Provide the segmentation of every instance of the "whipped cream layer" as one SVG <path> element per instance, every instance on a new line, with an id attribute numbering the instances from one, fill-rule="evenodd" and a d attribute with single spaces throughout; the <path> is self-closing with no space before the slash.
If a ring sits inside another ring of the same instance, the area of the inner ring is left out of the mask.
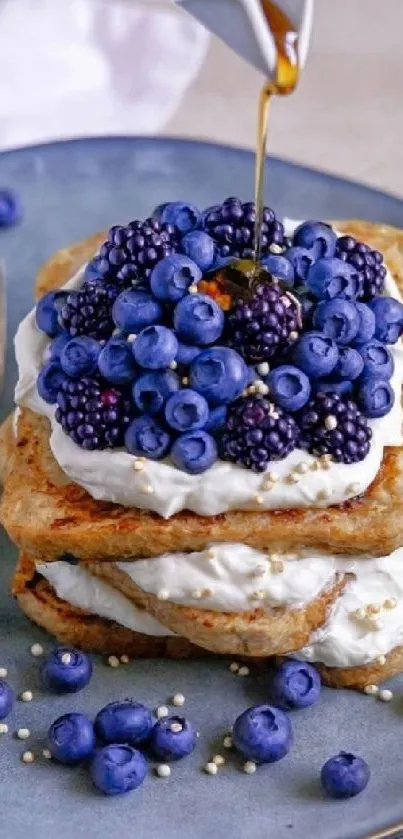
<path id="1" fill-rule="evenodd" d="M 390 348 L 395 360 L 395 372 L 391 383 L 395 393 L 395 404 L 390 413 L 383 418 L 370 421 L 373 432 L 370 450 L 366 458 L 357 464 L 332 463 L 328 470 L 316 469 L 316 458 L 302 450 L 296 449 L 285 460 L 271 462 L 267 471 L 275 472 L 278 480 L 268 489 L 264 487 L 267 473 L 257 474 L 241 466 L 217 460 L 210 469 L 200 475 L 190 475 L 174 467 L 169 458 L 162 461 L 146 460 L 144 469 L 135 472 L 134 466 L 136 458 L 124 450 L 85 451 L 74 443 L 64 432 L 54 417 L 54 407 L 44 402 L 38 394 L 36 380 L 45 358 L 50 341 L 36 326 L 34 310 L 21 323 L 16 334 L 15 345 L 19 374 L 15 395 L 16 403 L 48 417 L 51 424 L 50 446 L 56 460 L 63 471 L 70 479 L 81 486 L 95 499 L 114 502 L 124 506 L 153 511 L 166 519 L 183 510 L 190 510 L 199 515 L 211 516 L 234 510 L 247 511 L 323 507 L 341 503 L 366 491 L 376 476 L 382 463 L 384 446 L 403 446 L 401 396 L 403 377 L 403 351 L 396 345 Z M 286 480 L 302 461 L 311 467 L 295 484 Z M 399 291 L 389 271 L 385 282 L 387 293 L 400 299 Z M 84 266 L 63 288 L 79 288 L 83 280 Z M 299 222 L 286 220 L 286 234 L 290 235 Z"/>
<path id="2" fill-rule="evenodd" d="M 116 564 L 145 591 L 157 594 L 158 588 L 166 588 L 170 601 L 220 611 L 240 611 L 248 609 L 281 606 L 293 609 L 304 607 L 334 582 L 337 573 L 354 575 L 331 608 L 326 624 L 314 634 L 309 645 L 291 655 L 296 658 L 325 664 L 330 667 L 347 667 L 367 664 L 403 643 L 403 547 L 382 558 L 327 555 L 307 550 L 298 558 L 282 555 L 283 572 L 274 571 L 267 556 L 240 544 L 218 545 L 197 554 L 170 554 L 155 558 Z M 57 561 L 37 564 L 37 571 L 53 585 L 59 598 L 88 612 L 114 621 L 135 631 L 152 635 L 173 635 L 170 631 L 109 584 L 95 577 L 83 566 Z M 198 586 L 210 589 L 212 594 L 196 600 L 194 594 Z M 265 568 L 265 576 L 251 576 L 258 566 Z M 263 600 L 256 601 L 253 596 L 257 588 L 264 592 Z M 373 605 L 380 610 L 368 615 L 366 609 Z"/>

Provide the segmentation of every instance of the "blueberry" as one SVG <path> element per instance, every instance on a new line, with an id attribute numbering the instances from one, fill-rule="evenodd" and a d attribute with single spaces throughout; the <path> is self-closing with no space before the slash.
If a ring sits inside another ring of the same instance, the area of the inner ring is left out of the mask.
<path id="1" fill-rule="evenodd" d="M 388 381 L 377 378 L 367 377 L 358 389 L 357 396 L 357 402 L 362 413 L 369 418 L 377 418 L 382 417 L 389 413 L 394 404 L 395 396 L 393 389 Z"/>
<path id="2" fill-rule="evenodd" d="M 161 411 L 167 399 L 174 393 L 179 390 L 181 386 L 179 378 L 174 372 L 169 371 L 161 372 L 146 373 L 138 379 L 133 386 L 132 392 L 134 401 L 139 410 L 146 414 L 155 414 Z"/>
<path id="3" fill-rule="evenodd" d="M 155 725 L 151 733 L 150 744 L 151 751 L 158 759 L 170 762 L 178 760 L 192 753 L 195 748 L 197 741 L 197 735 L 193 726 L 186 718 L 179 716 L 169 716 L 158 721 Z"/>
<path id="4" fill-rule="evenodd" d="M 354 299 L 360 291 L 362 282 L 358 270 L 351 265 L 335 257 L 330 258 L 321 258 L 310 267 L 306 281 L 308 287 L 317 298 L 328 300 L 337 297 L 341 297 L 345 299 Z"/>
<path id="5" fill-rule="evenodd" d="M 167 256 L 155 265 L 150 277 L 151 289 L 156 298 L 162 301 L 177 303 L 187 294 L 189 286 L 196 285 L 200 280 L 202 276 L 201 270 L 193 260 L 181 254 L 174 253 Z"/>
<path id="6" fill-rule="evenodd" d="M 172 447 L 171 454 L 172 460 L 175 466 L 181 470 L 193 474 L 199 474 L 205 472 L 217 460 L 217 447 L 214 438 L 201 429 L 183 434 L 177 438 Z"/>
<path id="7" fill-rule="evenodd" d="M 287 411 L 293 412 L 298 410 L 306 404 L 310 398 L 311 388 L 308 376 L 298 368 L 291 365 L 281 365 L 273 370 L 268 376 L 267 381 L 273 401 Z"/>
<path id="8" fill-rule="evenodd" d="M 91 660 L 85 653 L 79 650 L 66 647 L 57 647 L 50 652 L 41 667 L 41 679 L 45 687 L 52 692 L 59 694 L 65 694 L 76 693 L 85 687 L 91 679 L 93 668 Z"/>
<path id="9" fill-rule="evenodd" d="M 131 382 L 135 378 L 136 370 L 136 366 L 133 356 L 132 345 L 124 339 L 116 337 L 110 339 L 102 349 L 98 358 L 98 367 L 100 372 L 104 379 L 113 384 L 125 384 Z"/>
<path id="10" fill-rule="evenodd" d="M 312 249 L 315 255 L 315 259 L 333 257 L 335 253 L 337 240 L 337 236 L 333 229 L 328 225 L 322 222 L 314 221 L 306 221 L 297 227 L 294 232 L 293 241 L 295 245 L 308 249 Z"/>
<path id="11" fill-rule="evenodd" d="M 295 364 L 299 367 L 310 377 L 316 378 L 326 376 L 333 371 L 338 361 L 339 353 L 336 343 L 332 339 L 317 331 L 309 331 L 301 335 L 294 347 L 292 354 Z"/>
<path id="12" fill-rule="evenodd" d="M 156 206 L 152 213 L 152 218 L 156 219 L 158 221 L 162 220 L 161 219 L 162 213 L 166 207 L 167 207 L 169 202 L 165 202 Z"/>
<path id="13" fill-rule="evenodd" d="M 227 415 L 227 410 L 226 406 L 216 406 L 209 411 L 209 416 L 204 428 L 205 431 L 212 432 L 217 430 L 223 427 L 226 421 Z"/>
<path id="14" fill-rule="evenodd" d="M 176 201 L 174 202 L 169 202 L 164 208 L 161 213 L 161 222 L 164 224 L 170 224 L 176 226 L 182 234 L 185 234 L 196 227 L 200 217 L 200 213 L 196 206 L 186 202 Z"/>
<path id="15" fill-rule="evenodd" d="M 178 341 L 173 331 L 165 326 L 150 326 L 142 330 L 132 345 L 132 349 L 135 360 L 141 367 L 154 370 L 166 368 L 169 364 L 175 360 L 178 348 Z"/>
<path id="16" fill-rule="evenodd" d="M 45 355 L 46 361 L 58 361 L 60 364 L 60 356 L 63 349 L 66 344 L 71 340 L 71 336 L 69 332 L 62 332 L 61 334 L 54 338 L 48 346 L 46 350 Z"/>
<path id="17" fill-rule="evenodd" d="M 186 344 L 178 340 L 178 349 L 177 353 L 176 358 L 177 363 L 185 367 L 189 366 L 195 357 L 200 354 L 201 348 L 198 346 Z"/>
<path id="18" fill-rule="evenodd" d="M 359 325 L 358 330 L 352 342 L 352 346 L 356 346 L 360 344 L 368 341 L 374 336 L 375 330 L 375 316 L 369 306 L 364 303 L 356 302 L 355 304 L 359 318 Z"/>
<path id="19" fill-rule="evenodd" d="M 169 433 L 152 417 L 144 415 L 132 421 L 126 430 L 125 435 L 125 445 L 127 450 L 131 453 L 138 456 L 143 456 L 150 459 L 158 460 L 164 457 L 167 453 L 169 449 L 171 441 Z"/>
<path id="20" fill-rule="evenodd" d="M 151 294 L 143 291 L 137 291 L 128 289 L 119 294 L 113 305 L 112 312 L 113 321 L 117 327 L 127 334 L 136 333 L 148 326 L 157 323 L 163 319 L 163 309 L 161 303 L 154 298 Z"/>
<path id="21" fill-rule="evenodd" d="M 189 374 L 189 382 L 191 387 L 205 397 L 210 404 L 215 405 L 226 404 L 235 400 L 240 396 L 247 383 L 249 374 L 248 368 L 241 356 L 234 350 L 226 347 L 216 346 L 200 353 L 191 364 Z"/>
<path id="22" fill-rule="evenodd" d="M 401 336 L 403 332 L 403 304 L 391 297 L 376 297 L 368 304 L 375 317 L 375 337 L 386 344 L 394 344 Z"/>
<path id="23" fill-rule="evenodd" d="M 287 284 L 291 288 L 294 284 L 294 278 L 295 274 L 293 265 L 289 259 L 285 256 L 280 254 L 273 254 L 269 253 L 261 259 L 261 263 L 271 275 Z"/>
<path id="24" fill-rule="evenodd" d="M 69 292 L 60 290 L 46 293 L 38 302 L 36 308 L 36 323 L 39 329 L 44 332 L 50 337 L 55 337 L 63 330 L 59 323 L 59 313 L 69 296 Z"/>
<path id="25" fill-rule="evenodd" d="M 4 719 L 8 716 L 12 709 L 14 701 L 14 692 L 7 682 L 1 679 L 0 680 L 0 720 Z"/>
<path id="26" fill-rule="evenodd" d="M 323 766 L 321 770 L 321 782 L 324 789 L 331 797 L 338 799 L 353 797 L 363 791 L 369 782 L 370 776 L 370 770 L 368 764 L 361 758 L 350 753 L 344 752 L 340 752 L 339 754 L 329 759 Z"/>
<path id="27" fill-rule="evenodd" d="M 111 744 L 100 749 L 96 754 L 90 765 L 90 777 L 96 788 L 107 795 L 118 795 L 126 793 L 137 788 L 143 783 L 148 771 L 146 761 L 141 752 L 128 745 L 118 744 Z"/>
<path id="28" fill-rule="evenodd" d="M 95 737 L 94 727 L 92 723 L 87 717 L 80 713 L 67 713 L 54 721 L 50 727 L 47 739 L 49 749 L 53 758 L 60 763 L 73 766 L 81 762 L 92 755 L 94 751 L 96 742 Z"/>
<path id="29" fill-rule="evenodd" d="M 278 708 L 265 704 L 260 704 L 247 709 L 236 719 L 233 728 L 232 737 L 235 748 L 246 758 L 254 761 L 271 763 L 281 759 L 289 752 L 293 739 L 291 723 L 288 715 Z"/>
<path id="30" fill-rule="evenodd" d="M 16 224 L 21 220 L 23 212 L 22 211 L 22 206 L 20 200 L 14 192 L 8 189 L 2 188 L 0 191 L 0 229 Z"/>
<path id="31" fill-rule="evenodd" d="M 209 413 L 209 409 L 208 404 L 204 397 L 192 389 L 188 388 L 177 392 L 170 396 L 165 406 L 165 418 L 169 426 L 177 431 L 184 432 L 204 428 L 208 419 Z"/>
<path id="32" fill-rule="evenodd" d="M 37 387 L 40 397 L 49 404 L 55 404 L 57 400 L 57 394 L 60 388 L 61 383 L 65 380 L 65 375 L 58 361 L 51 361 L 44 365 L 37 378 Z"/>
<path id="33" fill-rule="evenodd" d="M 376 339 L 373 339 L 358 347 L 358 351 L 363 360 L 363 368 L 362 379 L 369 377 L 384 379 L 390 379 L 394 371 L 394 360 L 392 354 L 385 345 Z"/>
<path id="34" fill-rule="evenodd" d="M 290 247 L 284 255 L 291 264 L 293 268 L 295 281 L 295 285 L 305 284 L 307 279 L 308 273 L 315 260 L 313 252 L 303 247 Z"/>
<path id="35" fill-rule="evenodd" d="M 356 335 L 359 329 L 360 321 L 356 305 L 354 303 L 344 299 L 336 297 L 331 300 L 319 302 L 313 314 L 313 325 L 316 329 L 321 331 L 328 337 L 332 338 L 339 344 L 344 345 L 348 345 Z"/>
<path id="36" fill-rule="evenodd" d="M 204 231 L 195 230 L 186 234 L 182 239 L 180 247 L 184 254 L 195 263 L 203 273 L 209 270 L 213 264 L 215 255 L 215 241 Z"/>
<path id="37" fill-rule="evenodd" d="M 272 700 L 277 707 L 286 710 L 290 710 L 304 708 L 311 706 L 319 699 L 321 687 L 321 681 L 318 673 L 313 666 L 308 663 L 295 660 L 289 660 L 283 662 L 279 667 L 274 675 L 271 687 L 272 695 Z"/>
<path id="38" fill-rule="evenodd" d="M 342 397 L 347 396 L 351 396 L 353 391 L 353 383 L 349 380 L 343 380 L 338 382 L 322 379 L 318 379 L 313 382 L 313 393 L 315 394 L 319 393 L 336 394 Z"/>
<path id="39" fill-rule="evenodd" d="M 137 746 L 147 741 L 153 727 L 153 720 L 150 710 L 143 704 L 127 699 L 122 701 L 111 702 L 98 712 L 94 725 L 97 736 L 103 743 L 122 743 Z"/>
<path id="40" fill-rule="evenodd" d="M 98 364 L 98 358 L 101 351 L 101 344 L 93 338 L 83 335 L 72 339 L 66 344 L 61 353 L 60 358 L 60 364 L 65 374 L 72 378 L 80 378 L 81 376 L 90 375 L 96 372 Z"/>
<path id="41" fill-rule="evenodd" d="M 331 376 L 338 380 L 354 380 L 358 378 L 362 372 L 364 367 L 364 361 L 358 350 L 348 347 L 339 347 L 339 358 Z"/>
<path id="42" fill-rule="evenodd" d="M 88 262 L 85 268 L 84 275 L 84 281 L 89 282 L 95 282 L 103 279 L 104 273 L 102 270 L 102 263 L 103 261 L 101 256 L 95 256 L 92 260 Z"/>
<path id="43" fill-rule="evenodd" d="M 174 326 L 180 340 L 186 343 L 205 345 L 212 343 L 218 339 L 223 331 L 224 323 L 224 312 L 216 302 L 210 297 L 206 295 L 195 294 L 186 296 L 177 305 L 174 312 Z"/>

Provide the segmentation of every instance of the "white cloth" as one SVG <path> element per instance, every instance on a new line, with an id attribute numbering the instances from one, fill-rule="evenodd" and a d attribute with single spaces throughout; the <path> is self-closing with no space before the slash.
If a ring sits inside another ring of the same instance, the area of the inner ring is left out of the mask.
<path id="1" fill-rule="evenodd" d="M 205 57 L 209 39 L 207 31 L 167 0 L 16 0 L 0 0 L 0 149 L 63 137 L 115 134 L 143 134 L 160 132 L 178 107 L 186 90 L 198 73 Z"/>

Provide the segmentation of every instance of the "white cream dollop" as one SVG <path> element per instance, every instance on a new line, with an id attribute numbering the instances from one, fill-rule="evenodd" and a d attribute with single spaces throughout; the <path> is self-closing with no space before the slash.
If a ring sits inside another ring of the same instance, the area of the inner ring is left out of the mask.
<path id="1" fill-rule="evenodd" d="M 81 486 L 95 499 L 114 502 L 124 506 L 153 511 L 166 519 L 183 510 L 190 510 L 199 515 L 213 516 L 232 510 L 266 510 L 323 507 L 341 503 L 366 491 L 378 473 L 382 461 L 384 446 L 403 446 L 401 398 L 401 390 L 403 379 L 403 351 L 396 346 L 390 348 L 395 360 L 395 372 L 391 383 L 395 393 L 395 405 L 387 416 L 370 422 L 373 432 L 370 450 L 366 458 L 357 464 L 332 463 L 329 469 L 299 473 L 297 468 L 303 461 L 310 468 L 316 459 L 305 451 L 296 449 L 284 460 L 271 463 L 268 471 L 275 471 L 279 479 L 268 489 L 265 485 L 266 474 L 258 474 L 235 464 L 219 461 L 201 475 L 190 475 L 174 467 L 169 458 L 163 461 L 146 461 L 143 470 L 134 470 L 136 458 L 123 449 L 90 452 L 80 448 L 64 432 L 54 417 L 54 407 L 45 403 L 38 394 L 36 380 L 43 363 L 49 340 L 36 326 L 34 310 L 21 323 L 16 334 L 15 345 L 19 374 L 15 395 L 17 404 L 47 416 L 51 423 L 50 447 L 56 460 L 63 471 L 70 479 Z M 64 287 L 75 288 L 81 285 L 84 271 L 84 267 Z M 387 288 L 389 293 L 400 296 L 396 285 L 388 271 Z M 295 483 L 287 480 L 294 471 L 299 478 Z M 299 223 L 287 220 L 288 232 Z"/>

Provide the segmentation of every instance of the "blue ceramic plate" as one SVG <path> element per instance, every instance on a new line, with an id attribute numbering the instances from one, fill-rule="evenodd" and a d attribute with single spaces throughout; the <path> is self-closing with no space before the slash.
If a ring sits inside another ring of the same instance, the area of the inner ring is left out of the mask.
<path id="1" fill-rule="evenodd" d="M 0 534 L 0 666 L 8 667 L 11 681 L 17 691 L 29 688 L 35 693 L 32 704 L 18 702 L 8 721 L 10 730 L 0 741 L 1 804 L 0 839 L 52 838 L 65 839 L 107 839 L 117 836 L 127 839 L 227 839 L 228 835 L 242 839 L 300 839 L 308 835 L 320 839 L 359 839 L 403 819 L 402 716 L 403 679 L 394 680 L 395 700 L 388 705 L 354 693 L 325 690 L 319 706 L 294 714 L 295 745 L 290 755 L 278 764 L 260 767 L 254 776 L 247 776 L 233 756 L 214 778 L 201 772 L 204 762 L 221 749 L 221 741 L 236 716 L 248 705 L 267 700 L 265 677 L 238 678 L 228 671 L 228 662 L 188 662 L 142 661 L 114 670 L 98 661 L 91 685 L 74 698 L 56 698 L 42 694 L 37 676 L 38 660 L 30 656 L 30 644 L 39 639 L 48 649 L 52 641 L 32 625 L 18 611 L 7 592 L 17 553 L 4 534 Z M 10 411 L 16 374 L 11 339 L 17 323 L 32 305 L 34 277 L 40 264 L 57 248 L 115 223 L 147 215 L 153 206 L 165 200 L 186 197 L 202 207 L 235 193 L 251 199 L 253 188 L 253 154 L 227 147 L 180 140 L 123 138 L 78 140 L 28 148 L 0 155 L 0 185 L 14 187 L 26 208 L 21 226 L 0 232 L 0 257 L 5 259 L 7 270 L 10 336 L 5 390 L 1 402 L 1 418 Z M 163 781 L 151 775 L 140 790 L 118 799 L 105 799 L 93 791 L 84 769 L 68 771 L 40 758 L 46 729 L 56 716 L 73 709 L 92 715 L 106 702 L 130 695 L 156 708 L 178 690 L 186 695 L 186 712 L 201 731 L 198 748 L 191 758 L 172 766 L 171 778 Z M 300 217 L 357 217 L 403 226 L 403 203 L 396 198 L 327 175 L 271 158 L 267 167 L 267 200 L 279 213 Z M 356 751 L 367 759 L 373 772 L 370 784 L 361 796 L 343 803 L 323 799 L 318 778 L 322 762 L 340 750 Z M 32 731 L 32 739 L 22 744 L 10 733 L 25 725 Z M 19 757 L 26 747 L 39 755 L 35 765 L 23 765 Z"/>

